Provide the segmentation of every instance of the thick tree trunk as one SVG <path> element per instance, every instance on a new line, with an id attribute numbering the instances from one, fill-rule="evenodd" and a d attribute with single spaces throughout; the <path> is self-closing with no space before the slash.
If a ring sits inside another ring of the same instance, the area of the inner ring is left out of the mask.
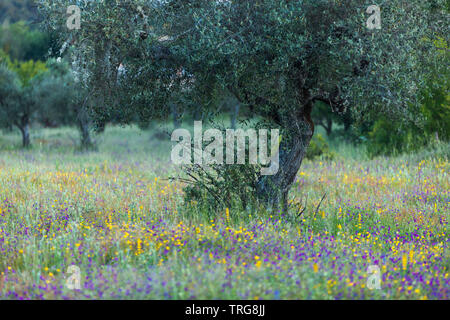
<path id="1" fill-rule="evenodd" d="M 308 113 L 293 121 L 285 126 L 279 149 L 279 169 L 277 173 L 273 175 L 261 176 L 257 186 L 257 193 L 258 197 L 269 209 L 276 210 L 281 203 L 283 211 L 287 212 L 288 206 L 288 194 L 290 189 L 296 178 L 299 169 L 306 152 L 314 131 L 314 126 Z"/>

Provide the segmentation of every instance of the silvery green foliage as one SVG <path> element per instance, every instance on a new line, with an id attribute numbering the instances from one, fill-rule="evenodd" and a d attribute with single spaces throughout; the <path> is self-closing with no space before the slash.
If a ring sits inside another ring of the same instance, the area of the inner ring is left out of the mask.
<path id="1" fill-rule="evenodd" d="M 9 125 L 22 126 L 22 122 L 24 121 L 28 124 L 31 119 L 39 108 L 39 106 L 35 98 L 33 88 L 38 82 L 37 77 L 30 79 L 28 85 L 24 85 L 16 72 L 8 68 L 6 64 L 0 64 L 0 113 L 3 125 Z"/>
<path id="2" fill-rule="evenodd" d="M 70 71 L 68 64 L 64 61 L 57 62 L 55 59 L 50 59 L 47 63 L 48 71 L 41 76 L 40 82 L 35 85 L 33 89 L 36 98 L 41 104 L 39 115 L 40 120 L 48 120 L 56 124 L 69 125 L 75 124 L 77 119 L 78 109 L 80 102 L 77 95 L 82 91 L 77 86 L 73 75 Z"/>
<path id="3" fill-rule="evenodd" d="M 218 87 L 232 91 L 243 103 L 252 104 L 256 113 L 283 122 L 296 118 L 303 107 L 310 100 L 326 101 L 335 109 L 350 108 L 358 118 L 381 112 L 407 119 L 413 117 L 418 87 L 422 85 L 427 64 L 433 61 L 436 49 L 430 40 L 439 35 L 448 36 L 448 17 L 444 1 L 410 1 L 398 0 L 380 1 L 376 3 L 381 9 L 382 28 L 370 30 L 366 27 L 367 9 L 372 3 L 360 0 L 337 1 L 321 0 L 287 1 L 283 0 L 237 1 L 142 1 L 99 1 L 39 0 L 40 7 L 47 16 L 47 26 L 61 31 L 63 40 L 72 43 L 84 72 L 89 78 L 89 87 L 94 91 L 108 92 L 110 97 L 117 93 L 117 72 L 121 63 L 126 66 L 127 78 L 122 84 L 131 96 L 128 106 L 123 105 L 124 112 L 131 107 L 157 111 L 165 106 L 165 101 L 189 94 L 205 106 L 211 107 L 214 100 L 210 95 Z M 67 7 L 74 4 L 81 8 L 81 27 L 78 31 L 66 29 Z M 184 71 L 180 77 L 173 77 L 181 67 Z"/>
<path id="4" fill-rule="evenodd" d="M 107 108 L 123 107 L 123 117 L 126 118 L 134 113 L 130 106 L 143 107 L 139 102 L 145 98 L 145 103 L 155 101 L 151 89 L 160 87 L 167 91 L 167 86 L 159 85 L 160 79 L 155 66 L 149 69 L 150 50 L 152 46 L 152 41 L 156 41 L 156 34 L 150 33 L 147 15 L 151 8 L 149 1 L 138 0 L 128 1 L 94 1 L 38 0 L 39 7 L 46 17 L 45 22 L 46 27 L 57 31 L 60 35 L 61 55 L 69 55 L 72 63 L 72 68 L 76 81 L 86 89 L 91 98 L 97 101 L 91 104 L 99 116 L 111 110 Z M 66 9 L 71 5 L 77 5 L 81 12 L 81 21 L 79 29 L 67 29 L 67 20 L 70 16 Z M 119 80 L 124 74 L 123 65 L 126 65 L 127 82 Z M 139 96 L 129 91 L 139 88 Z M 158 66 L 160 73 L 167 73 L 162 68 Z M 128 105 L 118 104 L 121 99 Z"/>

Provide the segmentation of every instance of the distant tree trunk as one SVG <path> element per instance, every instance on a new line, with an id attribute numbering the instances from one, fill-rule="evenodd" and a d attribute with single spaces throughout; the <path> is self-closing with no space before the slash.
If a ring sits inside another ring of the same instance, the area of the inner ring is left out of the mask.
<path id="1" fill-rule="evenodd" d="M 79 111 L 78 118 L 78 127 L 80 131 L 80 136 L 81 140 L 80 141 L 81 145 L 80 145 L 83 150 L 88 150 L 93 149 L 95 145 L 94 144 L 91 138 L 90 134 L 89 117 L 86 110 L 83 108 Z"/>
<path id="2" fill-rule="evenodd" d="M 326 131 L 327 136 L 331 136 L 330 135 L 332 131 L 332 127 L 333 123 L 331 119 L 327 119 Z"/>
<path id="3" fill-rule="evenodd" d="M 54 128 L 58 127 L 58 126 L 55 122 L 48 118 L 44 118 L 40 121 L 45 128 Z"/>
<path id="4" fill-rule="evenodd" d="M 288 205 L 288 194 L 291 187 L 295 180 L 297 173 L 306 154 L 307 148 L 310 142 L 314 132 L 314 125 L 311 118 L 312 103 L 309 103 L 306 107 L 304 112 L 296 119 L 291 119 L 291 123 L 284 123 L 284 133 L 279 148 L 279 169 L 276 174 L 263 176 L 259 179 L 257 186 L 257 195 L 260 200 L 273 210 L 277 209 L 279 204 L 282 203 L 282 209 L 287 213 Z"/>
<path id="5" fill-rule="evenodd" d="M 98 133 L 103 133 L 105 131 L 106 125 L 106 120 L 100 120 L 102 121 L 98 121 L 96 126 L 95 128 L 95 132 Z"/>
<path id="6" fill-rule="evenodd" d="M 24 148 L 26 148 L 30 146 L 31 144 L 30 140 L 29 125 L 27 124 L 25 125 L 24 126 L 22 132 L 22 143 Z"/>
<path id="7" fill-rule="evenodd" d="M 85 122 L 80 120 L 78 121 L 81 138 L 81 142 L 80 140 L 82 150 L 83 149 L 86 150 L 92 149 L 94 146 L 94 145 L 90 136 L 89 127 L 89 125 Z"/>
<path id="8" fill-rule="evenodd" d="M 352 123 L 352 121 L 349 114 L 347 113 L 346 113 L 343 118 L 344 128 L 345 131 L 347 132 L 349 130 Z"/>
<path id="9" fill-rule="evenodd" d="M 235 104 L 232 111 L 231 116 L 231 127 L 232 129 L 236 129 L 236 124 L 239 112 L 240 106 L 240 104 L 239 103 L 235 103 Z"/>
<path id="10" fill-rule="evenodd" d="M 22 137 L 22 144 L 23 148 L 28 148 L 31 144 L 29 126 L 29 119 L 28 115 L 25 115 L 21 117 L 20 122 L 16 123 L 16 125 L 19 129 L 21 131 Z"/>
<path id="11" fill-rule="evenodd" d="M 174 128 L 179 128 L 180 126 L 179 116 L 176 104 L 175 103 L 171 103 L 170 105 L 171 113 L 172 115 Z"/>
<path id="12" fill-rule="evenodd" d="M 202 120 L 202 116 L 201 109 L 200 107 L 197 107 L 194 112 L 193 119 L 194 117 L 194 121 L 198 121 Z"/>
<path id="13" fill-rule="evenodd" d="M 331 134 L 332 130 L 332 124 L 333 124 L 331 119 L 326 119 L 326 122 L 325 122 L 322 120 L 316 124 L 319 125 L 325 129 L 327 136 L 329 136 Z"/>

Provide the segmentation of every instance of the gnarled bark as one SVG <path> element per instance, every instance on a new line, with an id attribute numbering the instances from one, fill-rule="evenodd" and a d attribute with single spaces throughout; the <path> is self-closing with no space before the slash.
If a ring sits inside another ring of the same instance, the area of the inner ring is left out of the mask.
<path id="1" fill-rule="evenodd" d="M 311 119 L 310 114 L 312 107 L 312 103 L 304 108 L 304 111 L 298 117 L 298 119 L 294 119 L 289 123 L 284 123 L 284 133 L 279 148 L 279 171 L 274 175 L 262 176 L 258 182 L 257 187 L 257 196 L 267 207 L 273 210 L 277 210 L 281 202 L 282 208 L 287 213 L 288 205 L 288 194 L 291 187 L 295 180 L 297 173 L 306 154 L 307 149 L 314 132 L 314 125 Z"/>

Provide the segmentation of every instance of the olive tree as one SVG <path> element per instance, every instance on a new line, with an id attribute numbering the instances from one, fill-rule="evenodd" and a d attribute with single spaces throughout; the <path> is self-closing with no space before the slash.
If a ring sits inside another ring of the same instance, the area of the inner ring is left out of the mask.
<path id="1" fill-rule="evenodd" d="M 5 64 L 0 64 L 0 127 L 7 128 L 12 128 L 13 126 L 10 120 L 12 118 L 11 113 L 12 110 L 16 109 L 16 106 L 20 92 L 20 83 L 17 76 L 13 71 L 9 70 Z"/>
<path id="2" fill-rule="evenodd" d="M 80 29 L 70 30 L 66 27 L 68 0 L 39 0 L 50 28 L 59 29 L 63 38 L 74 46 L 78 59 L 76 64 L 83 67 L 89 90 L 101 101 L 93 111 L 100 118 L 115 108 L 122 110 L 124 122 L 132 111 L 154 115 L 167 111 L 168 101 L 179 101 L 178 106 L 199 104 L 204 108 L 215 108 L 216 94 L 221 92 L 232 93 L 242 106 L 250 108 L 253 113 L 283 130 L 280 146 L 280 170 L 273 176 L 260 176 L 254 190 L 261 202 L 275 207 L 281 202 L 286 208 L 289 190 L 295 179 L 314 131 L 311 115 L 316 101 L 326 103 L 335 113 L 350 110 L 355 119 L 367 118 L 374 114 L 385 114 L 392 119 L 407 121 L 420 121 L 416 116 L 418 107 L 417 92 L 423 81 L 428 66 L 436 56 L 431 40 L 441 28 L 448 28 L 448 16 L 443 0 L 426 1 L 416 0 L 379 0 L 376 7 L 364 0 L 257 0 L 131 1 L 75 1 L 81 11 Z M 127 72 L 121 80 L 117 75 L 121 63 Z M 382 9 L 377 17 L 377 8 Z"/>
<path id="3" fill-rule="evenodd" d="M 42 106 L 39 113 L 39 120 L 53 122 L 62 125 L 75 125 L 80 133 L 80 147 L 84 150 L 90 150 L 96 146 L 91 136 L 92 121 L 87 112 L 86 90 L 75 80 L 74 75 L 67 62 L 63 60 L 48 59 L 47 63 L 48 71 L 43 75 L 39 84 L 35 89 L 36 95 Z"/>
<path id="4" fill-rule="evenodd" d="M 5 61 L 0 63 L 0 124 L 17 127 L 20 131 L 22 135 L 22 143 L 23 147 L 29 147 L 31 143 L 30 134 L 30 126 L 33 119 L 38 111 L 42 106 L 38 100 L 36 93 L 36 88 L 39 84 L 40 76 L 46 69 L 45 64 L 39 61 L 30 60 L 26 62 L 16 62 Z"/>

